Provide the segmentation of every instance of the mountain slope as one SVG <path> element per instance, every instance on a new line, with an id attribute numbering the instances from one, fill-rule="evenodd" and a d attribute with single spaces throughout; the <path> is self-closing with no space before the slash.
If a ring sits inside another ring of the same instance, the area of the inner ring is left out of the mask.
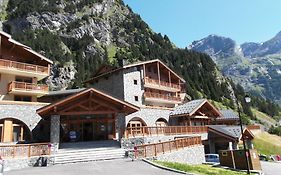
<path id="1" fill-rule="evenodd" d="M 98 67 L 104 64 L 108 64 L 118 67 L 122 62 L 131 63 L 151 59 L 160 59 L 164 62 L 179 74 L 187 81 L 186 90 L 191 98 L 197 98 L 204 97 L 219 101 L 233 107 L 233 92 L 232 88 L 226 79 L 221 75 L 213 61 L 207 55 L 185 49 L 176 48 L 166 35 L 163 36 L 152 31 L 144 21 L 120 0 L 77 0 L 73 1 L 65 0 L 47 0 L 43 1 L 31 0 L 25 1 L 9 0 L 6 11 L 8 15 L 7 19 L 4 23 L 4 30 L 13 35 L 14 38 L 40 52 L 55 62 L 55 64 L 52 69 L 52 75 L 47 81 L 51 88 L 55 90 L 67 88 L 79 87 L 83 86 L 82 82 L 90 77 Z"/>
<path id="2" fill-rule="evenodd" d="M 190 45 L 190 49 L 206 53 L 210 55 L 220 68 L 222 70 L 223 74 L 233 79 L 235 83 L 239 83 L 246 89 L 256 95 L 281 103 L 281 81 L 280 83 L 281 75 L 281 33 L 278 33 L 275 37 L 263 43 L 245 43 L 241 45 L 236 44 L 232 39 L 218 36 L 214 37 L 213 36 L 209 36 L 199 41 L 195 41 Z M 218 50 L 220 54 L 210 54 L 209 50 L 213 49 Z M 218 47 L 222 42 L 232 47 L 225 49 L 225 47 Z M 210 39 L 214 40 L 211 43 L 206 41 L 212 40 Z M 200 43 L 200 47 L 197 47 L 198 43 Z M 201 49 L 207 47 L 209 49 Z"/>

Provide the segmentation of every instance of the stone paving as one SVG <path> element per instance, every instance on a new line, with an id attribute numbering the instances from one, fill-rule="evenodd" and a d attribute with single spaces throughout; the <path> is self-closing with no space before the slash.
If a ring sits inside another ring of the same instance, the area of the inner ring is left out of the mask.
<path id="1" fill-rule="evenodd" d="M 78 175 L 76 174 L 83 175 L 124 175 L 179 175 L 179 173 L 171 172 L 166 170 L 160 169 L 142 161 L 133 161 L 133 162 L 129 159 L 122 159 L 118 160 L 114 160 L 102 161 L 83 163 L 79 163 L 62 165 L 58 165 L 46 167 L 37 167 L 18 170 L 8 171 L 10 172 L 5 172 L 5 175 L 62 175 Z"/>

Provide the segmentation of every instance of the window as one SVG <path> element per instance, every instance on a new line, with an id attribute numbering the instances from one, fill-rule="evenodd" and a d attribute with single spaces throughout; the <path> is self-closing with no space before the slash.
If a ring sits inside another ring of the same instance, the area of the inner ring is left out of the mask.
<path id="1" fill-rule="evenodd" d="M 138 98 L 138 96 L 134 96 L 135 101 L 139 101 Z"/>
<path id="2" fill-rule="evenodd" d="M 30 96 L 19 96 L 15 95 L 14 97 L 14 101 L 22 101 L 31 102 L 32 101 L 32 97 Z"/>
<path id="3" fill-rule="evenodd" d="M 134 80 L 134 85 L 137 85 L 137 80 Z"/>

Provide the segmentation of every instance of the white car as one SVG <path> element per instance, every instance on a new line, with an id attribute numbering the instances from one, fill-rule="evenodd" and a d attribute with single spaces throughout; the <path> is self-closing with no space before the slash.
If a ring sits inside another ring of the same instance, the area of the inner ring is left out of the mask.
<path id="1" fill-rule="evenodd" d="M 205 160 L 206 162 L 215 163 L 219 163 L 219 155 L 217 154 L 205 154 Z"/>

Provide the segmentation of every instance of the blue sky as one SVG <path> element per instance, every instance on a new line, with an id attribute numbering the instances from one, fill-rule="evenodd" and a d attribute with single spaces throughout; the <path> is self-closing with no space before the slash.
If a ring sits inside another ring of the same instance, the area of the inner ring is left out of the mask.
<path id="1" fill-rule="evenodd" d="M 232 38 L 240 44 L 244 42 L 262 42 L 271 38 L 281 30 L 281 0 L 125 0 L 123 1 L 132 8 L 134 12 L 138 13 L 142 18 L 155 32 L 165 34 L 169 36 L 170 40 L 174 42 L 179 47 L 185 47 L 195 40 L 198 40 L 211 34 L 216 34 Z"/>

